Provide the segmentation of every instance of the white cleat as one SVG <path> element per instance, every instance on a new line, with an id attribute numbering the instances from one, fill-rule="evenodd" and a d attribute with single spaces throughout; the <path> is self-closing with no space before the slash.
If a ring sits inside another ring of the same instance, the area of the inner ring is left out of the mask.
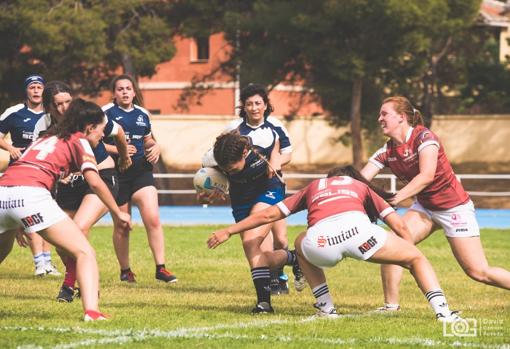
<path id="1" fill-rule="evenodd" d="M 339 318 L 340 317 L 335 308 L 331 308 L 328 310 L 327 311 L 320 307 L 319 307 L 317 303 L 316 302 L 313 306 L 318 310 L 316 314 L 312 317 L 316 318 L 335 319 Z"/>
<path id="2" fill-rule="evenodd" d="M 467 321 L 458 315 L 460 313 L 457 311 L 452 311 L 449 315 L 445 315 L 441 313 L 436 314 L 436 320 L 443 323 L 450 323 L 461 322 L 465 322 Z"/>
<path id="3" fill-rule="evenodd" d="M 34 275 L 40 277 L 41 277 L 45 276 L 47 272 L 46 271 L 46 266 L 43 264 L 39 264 L 35 266 L 35 268 Z"/>
<path id="4" fill-rule="evenodd" d="M 373 311 L 373 312 L 378 313 L 386 313 L 400 311 L 401 309 L 399 304 L 389 304 L 385 303 L 384 306 L 380 307 Z"/>
<path id="5" fill-rule="evenodd" d="M 88 310 L 85 312 L 84 319 L 85 322 L 98 321 L 108 320 L 109 316 L 100 312 L 94 311 L 92 310 Z"/>
<path id="6" fill-rule="evenodd" d="M 55 265 L 54 265 L 50 262 L 45 265 L 46 274 L 53 276 L 60 276 L 62 275 L 57 269 Z"/>

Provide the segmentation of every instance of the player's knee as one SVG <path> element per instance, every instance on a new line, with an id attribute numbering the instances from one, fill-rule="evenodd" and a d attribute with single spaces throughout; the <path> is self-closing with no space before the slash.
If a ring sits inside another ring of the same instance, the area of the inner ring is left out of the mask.
<path id="1" fill-rule="evenodd" d="M 488 268 L 480 267 L 467 267 L 469 268 L 465 268 L 465 273 L 472 279 L 479 282 L 485 283 L 489 283 L 490 279 L 488 275 Z"/>

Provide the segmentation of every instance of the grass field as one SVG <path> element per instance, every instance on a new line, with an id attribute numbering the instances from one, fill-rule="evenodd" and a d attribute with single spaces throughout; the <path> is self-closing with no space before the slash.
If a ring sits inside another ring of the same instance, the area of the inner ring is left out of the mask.
<path id="1" fill-rule="evenodd" d="M 332 348 L 382 348 L 435 347 L 510 348 L 510 292 L 476 283 L 465 276 L 455 261 L 441 232 L 437 232 L 420 246 L 435 268 L 452 309 L 462 309 L 464 318 L 472 318 L 470 328 L 453 328 L 458 332 L 474 335 L 473 330 L 477 330 L 476 336 L 443 336 L 443 325 L 437 323 L 424 297 L 419 291 L 410 275 L 405 275 L 401 290 L 402 311 L 389 315 L 381 315 L 370 312 L 383 303 L 378 266 L 346 259 L 328 272 L 329 286 L 338 310 L 343 316 L 337 320 L 312 319 L 314 298 L 309 289 L 298 294 L 292 289 L 290 295 L 273 297 L 274 315 L 252 316 L 250 311 L 256 301 L 248 266 L 243 254 L 239 238 L 235 237 L 214 251 L 206 250 L 205 239 L 214 227 L 165 227 L 169 266 L 179 277 L 178 284 L 168 285 L 155 281 L 153 263 L 143 228 L 134 228 L 131 239 L 131 265 L 139 283 L 133 285 L 121 284 L 118 279 L 118 267 L 111 243 L 111 228 L 101 227 L 93 229 L 91 240 L 96 250 L 101 273 L 101 309 L 112 316 L 112 320 L 98 323 L 83 323 L 80 301 L 62 305 L 55 300 L 62 279 L 52 278 L 34 279 L 29 250 L 15 247 L 14 251 L 0 267 L 0 348 L 70 348 L 91 347 L 114 348 L 122 344 L 124 348 L 199 348 Z M 510 230 L 483 230 L 482 239 L 490 263 L 510 269 Z M 289 233 L 291 242 L 302 227 L 291 227 Z M 452 334 L 452 328 L 447 327 L 447 334 Z"/>

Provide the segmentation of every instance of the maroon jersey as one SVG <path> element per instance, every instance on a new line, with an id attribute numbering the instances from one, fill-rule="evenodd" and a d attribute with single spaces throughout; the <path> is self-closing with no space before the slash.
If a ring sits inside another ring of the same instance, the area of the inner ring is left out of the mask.
<path id="1" fill-rule="evenodd" d="M 410 129 L 406 138 L 406 142 L 400 145 L 395 144 L 391 139 L 368 160 L 381 169 L 388 166 L 398 178 L 406 183 L 410 181 L 419 174 L 419 152 L 424 148 L 431 145 L 439 147 L 436 171 L 432 182 L 417 195 L 418 201 L 426 208 L 432 210 L 446 210 L 463 204 L 469 201 L 469 197 L 456 177 L 437 136 L 428 129 L 420 125 Z"/>
<path id="2" fill-rule="evenodd" d="M 286 215 L 308 209 L 308 226 L 312 226 L 323 219 L 345 212 L 357 211 L 367 214 L 363 204 L 367 200 L 371 200 L 382 219 L 392 212 L 394 212 L 393 208 L 383 199 L 365 184 L 350 177 L 345 176 L 318 179 L 311 182 L 308 186 L 277 204 L 281 211 Z"/>
<path id="3" fill-rule="evenodd" d="M 7 168 L 4 174 L 0 179 L 0 186 L 27 186 L 42 187 L 51 190 L 57 180 L 67 175 L 71 172 L 79 171 L 83 172 L 89 169 L 97 171 L 95 159 L 94 155 L 89 143 L 81 132 L 77 132 L 67 140 L 60 139 L 55 136 L 41 138 L 33 143 L 23 154 L 24 155 Z"/>

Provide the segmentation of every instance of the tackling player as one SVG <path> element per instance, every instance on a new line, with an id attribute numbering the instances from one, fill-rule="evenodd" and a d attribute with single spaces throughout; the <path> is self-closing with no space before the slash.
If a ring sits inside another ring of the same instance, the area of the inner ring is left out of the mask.
<path id="1" fill-rule="evenodd" d="M 481 244 L 479 227 L 477 222 L 473 203 L 456 177 L 447 158 L 443 147 L 435 134 L 423 126 L 422 114 L 413 107 L 409 100 L 400 96 L 384 99 L 380 110 L 378 120 L 383 132 L 390 140 L 371 157 L 361 172 L 367 180 L 371 181 L 382 168 L 389 167 L 394 174 L 406 184 L 390 202 L 395 205 L 409 198 L 415 197 L 415 201 L 402 218 L 410 229 L 413 243 L 416 244 L 428 237 L 434 231 L 442 227 L 457 261 L 468 276 L 477 281 L 510 290 L 510 272 L 501 268 L 489 266 Z M 399 286 L 403 270 L 399 266 L 383 265 L 381 271 L 383 282 L 385 304 L 379 311 L 399 310 Z"/>
<path id="2" fill-rule="evenodd" d="M 405 224 L 394 210 L 377 192 L 389 199 L 391 195 L 370 186 L 352 166 L 344 168 L 335 168 L 328 174 L 328 178 L 315 180 L 302 190 L 271 207 L 254 213 L 239 223 L 213 233 L 208 240 L 208 248 L 215 248 L 234 234 L 266 224 L 303 210 L 308 209 L 308 227 L 306 232 L 300 234 L 295 242 L 299 263 L 316 299 L 314 306 L 318 311 L 317 316 L 338 317 L 327 285 L 325 276 L 322 268 L 334 266 L 346 257 L 378 263 L 395 263 L 408 268 L 436 314 L 437 321 L 450 322 L 463 320 L 454 312 L 450 311 L 447 303 L 430 263 L 416 247 L 408 242 L 410 235 Z M 374 223 L 379 218 L 383 220 L 399 235 L 389 234 Z M 286 257 L 281 253 L 275 252 L 277 259 L 282 260 Z"/>

